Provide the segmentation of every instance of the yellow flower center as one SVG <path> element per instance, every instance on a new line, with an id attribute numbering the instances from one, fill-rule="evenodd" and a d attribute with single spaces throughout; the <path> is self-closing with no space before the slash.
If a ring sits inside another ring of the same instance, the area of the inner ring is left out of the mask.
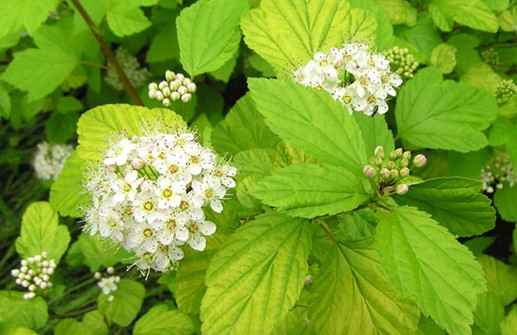
<path id="1" fill-rule="evenodd" d="M 154 208 L 154 204 L 152 202 L 148 201 L 146 201 L 143 205 L 144 210 L 149 211 L 150 211 Z"/>
<path id="2" fill-rule="evenodd" d="M 172 191 L 169 189 L 165 189 L 162 191 L 162 195 L 164 198 L 168 198 L 172 196 Z"/>

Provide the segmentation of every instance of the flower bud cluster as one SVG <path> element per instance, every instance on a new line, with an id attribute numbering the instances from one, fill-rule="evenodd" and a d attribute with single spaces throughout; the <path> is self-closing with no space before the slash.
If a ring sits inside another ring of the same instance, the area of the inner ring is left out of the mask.
<path id="1" fill-rule="evenodd" d="M 513 98 L 517 92 L 517 86 L 514 82 L 512 78 L 507 80 L 502 80 L 498 85 L 496 89 L 496 98 L 498 103 L 501 104 Z"/>
<path id="2" fill-rule="evenodd" d="M 101 289 L 103 294 L 108 296 L 108 301 L 111 302 L 114 300 L 114 296 L 110 293 L 117 291 L 118 285 L 121 279 L 120 276 L 114 276 L 114 268 L 109 266 L 106 270 L 105 274 L 101 274 L 99 271 L 94 274 L 94 278 L 98 280 L 97 286 Z"/>
<path id="3" fill-rule="evenodd" d="M 126 250 L 135 254 L 137 259 L 135 265 L 143 272 L 152 269 L 162 272 L 176 265 L 183 257 L 182 246 L 187 245 L 196 250 L 201 251 L 205 249 L 206 241 L 205 237 L 213 234 L 217 228 L 214 223 L 205 219 L 203 208 L 209 206 L 215 212 L 220 213 L 223 209 L 222 202 L 229 188 L 235 187 L 236 169 L 231 165 L 219 162 L 215 153 L 197 142 L 193 133 L 179 129 L 176 134 L 167 134 L 159 133 L 129 139 L 123 136 L 112 143 L 104 155 L 103 162 L 89 168 L 90 178 L 86 185 L 87 190 L 91 193 L 93 206 L 87 210 L 85 227 L 92 235 L 97 234 L 103 239 L 108 239 L 123 246 Z"/>
<path id="4" fill-rule="evenodd" d="M 175 102 L 180 100 L 185 103 L 189 102 L 192 98 L 192 94 L 196 91 L 197 87 L 191 78 L 186 78 L 182 73 L 174 73 L 173 71 L 167 70 L 165 74 L 166 79 L 158 84 L 154 83 L 149 84 L 148 89 L 148 94 L 149 98 L 159 100 L 166 107 L 170 107 L 171 102 Z"/>
<path id="5" fill-rule="evenodd" d="M 425 156 L 421 154 L 416 155 L 411 161 L 411 152 L 399 148 L 391 152 L 386 157 L 383 146 L 378 146 L 375 150 L 374 155 L 370 160 L 370 164 L 363 167 L 363 173 L 379 187 L 379 193 L 383 195 L 395 193 L 402 195 L 407 193 L 409 189 L 409 185 L 405 182 L 405 178 L 409 176 L 411 171 L 409 167 L 411 163 L 411 168 L 420 168 L 425 166 L 427 160 Z"/>
<path id="6" fill-rule="evenodd" d="M 117 61 L 131 83 L 135 88 L 139 88 L 145 85 L 147 81 L 151 78 L 151 73 L 146 67 L 142 68 L 139 63 L 137 58 L 132 55 L 123 47 L 119 47 L 114 54 Z M 107 84 L 118 91 L 123 91 L 124 87 L 111 63 L 108 63 L 108 70 L 104 78 Z"/>
<path id="7" fill-rule="evenodd" d="M 497 51 L 493 48 L 489 48 L 487 49 L 486 49 L 481 52 L 481 56 L 484 62 L 490 65 L 499 65 L 500 63 L 499 55 Z"/>
<path id="8" fill-rule="evenodd" d="M 52 282 L 50 281 L 50 277 L 54 272 L 56 265 L 55 261 L 51 259 L 49 261 L 47 252 L 43 252 L 42 254 L 30 257 L 21 261 L 21 267 L 18 269 L 14 269 L 11 271 L 11 275 L 16 278 L 15 282 L 28 290 L 28 293 L 24 293 L 23 299 L 31 299 L 41 292 L 52 288 Z"/>
<path id="9" fill-rule="evenodd" d="M 383 52 L 390 64 L 390 67 L 405 80 L 412 78 L 416 70 L 420 64 L 416 59 L 413 54 L 411 54 L 407 48 L 403 48 L 395 46 Z"/>
<path id="10" fill-rule="evenodd" d="M 56 180 L 62 169 L 65 162 L 72 153 L 73 151 L 73 146 L 62 144 L 50 144 L 44 141 L 38 144 L 32 163 L 34 169 L 37 177 L 43 180 L 49 180 L 51 179 Z"/>
<path id="11" fill-rule="evenodd" d="M 388 110 L 386 99 L 390 96 L 396 96 L 395 87 L 402 85 L 402 80 L 399 75 L 390 71 L 390 63 L 382 54 L 369 52 L 367 44 L 355 43 L 346 43 L 340 48 L 332 48 L 329 53 L 318 52 L 306 65 L 297 69 L 294 74 L 294 80 L 302 85 L 317 88 L 330 92 L 335 99 L 340 101 L 348 108 L 349 112 L 358 111 L 370 116 L 376 113 L 385 114 Z"/>
<path id="12" fill-rule="evenodd" d="M 517 175 L 514 173 L 510 159 L 507 153 L 496 153 L 483 167 L 481 171 L 480 179 L 483 183 L 482 190 L 488 193 L 492 193 L 495 191 L 494 186 L 499 189 L 503 188 L 503 184 L 504 182 L 508 183 L 509 187 L 513 187 L 517 182 Z"/>

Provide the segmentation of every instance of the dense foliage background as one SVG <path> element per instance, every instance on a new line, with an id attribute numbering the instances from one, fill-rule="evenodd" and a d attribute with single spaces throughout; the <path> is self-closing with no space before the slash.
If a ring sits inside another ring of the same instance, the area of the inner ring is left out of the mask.
<path id="1" fill-rule="evenodd" d="M 0 334 L 396 334 L 517 334 L 517 173 L 511 169 L 517 165 L 517 2 L 513 0 L 199 0 L 0 0 L 0 176 Z M 165 273 L 138 271 L 134 257 L 117 245 L 83 232 L 84 214 L 93 201 L 84 189 L 87 164 L 102 160 L 112 137 L 118 134 L 143 136 L 143 128 L 160 124 L 169 131 L 183 122 L 196 131 L 199 141 L 238 168 L 237 185 L 226 197 L 222 214 L 206 208 L 204 215 L 218 226 L 203 252 L 187 249 L 177 268 Z M 295 72 L 320 53 L 350 42 L 364 43 L 390 61 L 390 68 L 404 79 L 385 114 L 376 105 L 374 115 L 352 112 L 321 88 L 306 88 L 294 82 Z M 26 261 L 43 253 L 57 265 L 36 297 L 27 297 L 27 288 L 15 281 Z M 164 101 L 149 93 L 149 84 L 163 82 L 167 69 L 182 74 L 196 83 L 188 98 Z M 411 176 L 397 174 L 411 162 L 401 163 L 402 151 L 390 157 L 397 147 L 426 157 L 427 163 L 411 166 Z M 364 166 L 385 167 L 396 161 L 397 178 L 382 180 Z M 59 157 L 58 171 L 48 166 L 49 156 Z"/>

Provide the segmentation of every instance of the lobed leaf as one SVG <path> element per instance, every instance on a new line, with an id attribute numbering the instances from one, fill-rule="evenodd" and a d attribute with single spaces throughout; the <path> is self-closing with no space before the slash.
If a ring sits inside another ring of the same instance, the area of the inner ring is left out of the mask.
<path id="1" fill-rule="evenodd" d="M 365 191 L 361 180 L 356 177 L 346 169 L 329 165 L 320 166 L 308 164 L 297 164 L 273 171 L 272 175 L 261 179 L 252 190 L 251 194 L 257 197 L 270 206 L 274 206 L 289 215 L 310 218 L 326 215 L 331 215 L 352 210 L 368 200 L 369 196 Z"/>
<path id="2" fill-rule="evenodd" d="M 53 259 L 57 264 L 67 249 L 70 241 L 70 234 L 67 227 L 63 225 L 59 225 L 58 215 L 53 211 L 48 202 L 32 202 L 24 213 L 22 219 L 21 231 L 20 235 L 16 240 L 16 249 L 20 256 L 24 259 L 38 255 L 45 251 L 48 255 L 48 259 Z"/>
<path id="3" fill-rule="evenodd" d="M 489 142 L 482 131 L 487 128 L 495 117 L 497 113 L 495 99 L 487 93 L 467 85 L 450 81 L 443 81 L 439 70 L 431 67 L 420 71 L 407 83 L 401 91 L 395 111 L 396 120 L 400 137 L 414 146 L 437 149 L 453 150 L 461 152 L 475 151 L 486 146 Z"/>
<path id="4" fill-rule="evenodd" d="M 467 2 L 460 0 L 433 0 L 430 5 L 438 8 L 443 15 L 448 18 L 453 20 L 458 23 L 472 28 L 493 33 L 497 32 L 499 25 L 497 18 L 485 1 L 481 0 L 471 0 Z"/>
<path id="5" fill-rule="evenodd" d="M 284 318 L 295 303 L 301 291 L 308 268 L 306 260 L 310 249 L 311 230 L 308 222 L 302 219 L 287 217 L 280 213 L 271 212 L 258 217 L 253 221 L 238 229 L 227 241 L 224 247 L 213 258 L 206 276 L 207 291 L 203 299 L 201 308 L 202 330 L 203 334 L 241 334 L 253 329 L 254 334 L 268 334 Z"/>
<path id="6" fill-rule="evenodd" d="M 142 0 L 138 1 L 132 0 L 133 1 L 119 0 L 106 0 L 106 18 L 108 25 L 116 36 L 123 37 L 135 34 L 144 30 L 151 26 L 151 23 L 144 13 L 139 7 L 144 6 L 150 6 L 156 4 L 159 0 Z"/>
<path id="7" fill-rule="evenodd" d="M 437 221 L 448 229 L 452 234 L 460 236 L 467 236 L 478 235 L 490 230 L 495 226 L 496 216 L 495 209 L 490 205 L 491 201 L 487 196 L 479 193 L 481 188 L 481 183 L 476 180 L 446 177 L 427 180 L 421 183 L 411 185 L 408 193 L 402 196 L 396 195 L 392 198 L 400 205 L 406 205 L 415 207 L 430 214 Z"/>
<path id="8" fill-rule="evenodd" d="M 180 59 L 184 68 L 191 77 L 207 72 L 217 70 L 230 60 L 237 51 L 241 37 L 238 27 L 239 21 L 242 14 L 247 11 L 249 6 L 248 1 L 234 0 L 202 0 L 183 10 L 176 20 L 179 47 L 180 51 Z"/>
<path id="9" fill-rule="evenodd" d="M 470 325 L 473 321 L 473 312 L 477 303 L 477 295 L 486 291 L 486 281 L 481 267 L 475 260 L 468 248 L 457 242 L 454 237 L 427 214 L 412 207 L 393 207 L 390 212 L 384 211 L 377 212 L 380 221 L 377 227 L 378 248 L 381 261 L 391 281 L 402 297 L 415 296 L 418 304 L 425 315 L 429 315 L 442 327 L 452 334 L 471 334 Z"/>
<path id="10" fill-rule="evenodd" d="M 315 53 L 325 48 L 338 47 L 344 42 L 344 36 L 346 32 L 346 28 L 350 26 L 350 7 L 347 2 L 334 0 L 315 0 L 311 1 L 303 0 L 286 1 L 264 0 L 260 4 L 260 8 L 253 9 L 242 17 L 241 26 L 246 44 L 277 69 L 293 73 L 297 67 L 311 59 Z"/>
<path id="11" fill-rule="evenodd" d="M 134 280 L 122 279 L 117 285 L 117 290 L 110 295 L 114 297 L 112 301 L 108 301 L 109 296 L 100 293 L 98 299 L 98 308 L 101 313 L 103 313 L 108 320 L 117 324 L 123 327 L 128 327 L 136 317 L 142 305 L 145 295 L 145 289 L 142 284 Z"/>
<path id="12" fill-rule="evenodd" d="M 294 82 L 268 79 L 252 78 L 248 80 L 252 98 L 256 101 L 259 112 L 265 117 L 265 121 L 272 131 L 294 147 L 302 150 L 315 157 L 334 165 L 341 166 L 362 177 L 362 169 L 366 162 L 365 146 L 360 129 L 354 119 L 343 105 L 332 98 L 328 93 L 305 87 Z"/>
<path id="13" fill-rule="evenodd" d="M 24 293 L 11 290 L 0 291 L 0 329 L 17 327 L 38 328 L 42 327 L 47 323 L 48 317 L 48 309 L 46 301 L 42 297 L 37 297 L 27 300 L 23 298 Z"/>
<path id="14" fill-rule="evenodd" d="M 314 283 L 309 302 L 309 314 L 311 323 L 318 334 L 410 334 L 415 332 L 418 324 L 420 312 L 413 299 L 402 299 L 391 285 L 380 263 L 373 237 L 359 241 L 340 241 L 332 245 L 318 273 L 314 275 Z"/>
<path id="15" fill-rule="evenodd" d="M 478 261 L 483 268 L 487 281 L 488 291 L 493 295 L 505 306 L 511 304 L 517 297 L 517 287 L 515 284 L 517 281 L 517 268 L 514 266 L 506 264 L 499 260 L 487 255 L 482 255 L 478 257 Z"/>
<path id="16" fill-rule="evenodd" d="M 170 310 L 164 303 L 153 307 L 139 319 L 136 321 L 133 332 L 134 335 L 167 335 L 171 334 L 180 335 L 189 335 L 195 332 L 195 328 L 191 318 L 188 315 L 184 314 L 177 310 Z"/>
<path id="17" fill-rule="evenodd" d="M 2 20 L 0 20 L 0 38 L 4 37 L 11 34 L 17 34 L 23 27 L 32 35 L 48 17 L 48 13 L 56 8 L 59 4 L 59 0 L 40 0 L 36 1 L 30 0 L 17 0 L 19 1 L 2 0 L 0 3 L 0 13 L 2 13 Z"/>
<path id="18" fill-rule="evenodd" d="M 91 199 L 83 185 L 83 181 L 82 170 L 84 161 L 79 156 L 76 150 L 67 160 L 64 165 L 62 170 L 57 179 L 51 186 L 49 202 L 52 208 L 62 216 L 81 217 L 84 213 L 82 206 L 88 203 Z"/>

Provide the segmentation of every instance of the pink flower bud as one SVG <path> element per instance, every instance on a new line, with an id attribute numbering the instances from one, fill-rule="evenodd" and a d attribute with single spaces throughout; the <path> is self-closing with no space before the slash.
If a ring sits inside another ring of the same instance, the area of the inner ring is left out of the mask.
<path id="1" fill-rule="evenodd" d="M 138 170 L 144 167 L 145 164 L 143 160 L 137 157 L 131 161 L 131 165 L 133 169 Z"/>
<path id="2" fill-rule="evenodd" d="M 424 155 L 420 154 L 419 154 L 415 156 L 413 160 L 413 164 L 414 166 L 419 168 L 425 166 L 427 161 L 426 157 Z"/>
<path id="3" fill-rule="evenodd" d="M 191 95 L 190 93 L 185 93 L 187 94 L 182 95 L 181 100 L 185 103 L 189 102 L 190 101 L 192 96 Z"/>
<path id="4" fill-rule="evenodd" d="M 370 178 L 373 178 L 375 175 L 375 170 L 372 166 L 368 165 L 365 165 L 363 169 L 363 171 L 364 175 Z"/>
<path id="5" fill-rule="evenodd" d="M 197 87 L 195 83 L 191 83 L 187 85 L 187 88 L 188 92 L 192 93 L 196 92 L 197 88 Z"/>
<path id="6" fill-rule="evenodd" d="M 410 172 L 410 169 L 406 167 L 404 167 L 400 169 L 399 174 L 401 177 L 405 177 L 409 176 Z"/>
<path id="7" fill-rule="evenodd" d="M 160 90 L 163 90 L 164 88 L 169 86 L 169 83 L 167 81 L 163 81 L 161 82 L 160 82 L 158 86 Z"/>
<path id="8" fill-rule="evenodd" d="M 174 101 L 178 101 L 181 97 L 181 95 L 177 92 L 175 91 L 171 93 L 171 100 Z"/>
<path id="9" fill-rule="evenodd" d="M 374 151 L 375 158 L 376 157 L 384 158 L 384 148 L 381 146 L 377 146 Z"/>
<path id="10" fill-rule="evenodd" d="M 181 94 L 182 95 L 186 94 L 187 92 L 187 88 L 184 86 L 180 86 L 177 90 L 177 92 Z"/>
<path id="11" fill-rule="evenodd" d="M 402 195 L 406 194 L 409 190 L 409 186 L 406 184 L 398 184 L 396 188 L 396 193 L 400 195 Z"/>

